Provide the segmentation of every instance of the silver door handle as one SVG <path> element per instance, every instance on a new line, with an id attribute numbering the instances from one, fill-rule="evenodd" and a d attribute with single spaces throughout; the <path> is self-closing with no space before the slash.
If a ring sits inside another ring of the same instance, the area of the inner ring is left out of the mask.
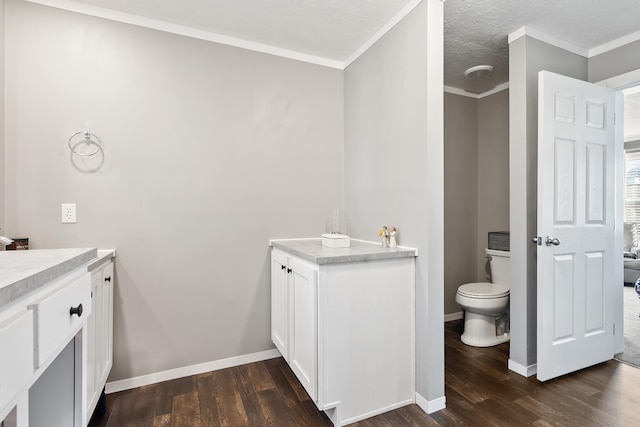
<path id="1" fill-rule="evenodd" d="M 539 246 L 543 245 L 542 244 L 542 238 L 537 236 L 533 237 L 532 236 L 531 242 Z"/>
<path id="2" fill-rule="evenodd" d="M 556 246 L 560 245 L 560 243 L 559 239 L 555 238 L 550 238 L 552 237 L 547 236 L 545 242 L 546 246 L 550 246 L 552 245 Z"/>

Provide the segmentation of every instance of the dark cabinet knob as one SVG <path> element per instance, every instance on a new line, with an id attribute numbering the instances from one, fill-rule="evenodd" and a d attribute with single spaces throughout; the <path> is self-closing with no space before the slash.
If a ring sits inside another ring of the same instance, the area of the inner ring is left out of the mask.
<path id="1" fill-rule="evenodd" d="M 105 278 L 104 281 L 107 282 L 111 282 L 111 276 L 109 276 Z"/>
<path id="2" fill-rule="evenodd" d="M 70 316 L 74 315 L 75 314 L 79 316 L 80 318 L 83 312 L 83 308 L 82 304 L 80 304 L 76 307 L 71 307 L 70 310 Z"/>
<path id="3" fill-rule="evenodd" d="M 287 269 L 287 273 L 291 273 L 292 271 L 292 269 L 288 268 Z"/>
<path id="4" fill-rule="evenodd" d="M 287 268 L 285 265 L 282 265 L 281 268 L 283 270 Z"/>

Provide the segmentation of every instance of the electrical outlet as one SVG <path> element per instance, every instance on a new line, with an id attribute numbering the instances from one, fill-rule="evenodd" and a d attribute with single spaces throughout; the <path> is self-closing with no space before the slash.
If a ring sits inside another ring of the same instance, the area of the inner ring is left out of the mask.
<path id="1" fill-rule="evenodd" d="M 75 223 L 77 222 L 76 211 L 76 204 L 67 204 L 63 203 L 61 206 L 61 215 L 62 223 Z"/>

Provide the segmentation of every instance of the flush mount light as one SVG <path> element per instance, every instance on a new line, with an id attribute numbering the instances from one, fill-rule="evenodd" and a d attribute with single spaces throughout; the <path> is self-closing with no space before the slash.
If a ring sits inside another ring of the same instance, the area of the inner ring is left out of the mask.
<path id="1" fill-rule="evenodd" d="M 472 67 L 468 69 L 464 72 L 465 76 L 469 78 L 473 78 L 473 79 L 487 76 L 491 74 L 493 70 L 493 67 L 489 65 L 480 65 L 478 66 Z"/>

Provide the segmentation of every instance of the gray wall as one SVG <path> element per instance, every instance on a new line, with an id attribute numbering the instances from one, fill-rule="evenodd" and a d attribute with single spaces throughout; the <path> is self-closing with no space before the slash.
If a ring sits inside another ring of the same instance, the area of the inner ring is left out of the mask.
<path id="1" fill-rule="evenodd" d="M 640 69 L 640 41 L 636 41 L 588 59 L 588 81 L 593 82 L 597 82 L 614 76 L 618 76 L 622 74 Z"/>
<path id="2" fill-rule="evenodd" d="M 445 269 L 444 314 L 459 313 L 461 309 L 454 299 L 457 289 L 461 284 L 478 281 L 477 266 L 479 255 L 477 248 L 478 244 L 478 162 L 479 99 L 446 93 L 444 93 L 444 170 L 445 230 L 444 249 Z"/>
<path id="3" fill-rule="evenodd" d="M 5 231 L 4 229 L 5 207 L 5 187 L 4 146 L 5 121 L 4 108 L 4 101 L 5 87 L 4 83 L 5 69 L 5 35 L 5 0 L 0 0 L 0 82 L 4 82 L 0 86 L 0 100 L 4 100 L 0 104 L 0 235 L 4 235 Z M 4 250 L 3 246 L 0 250 Z"/>
<path id="4" fill-rule="evenodd" d="M 477 242 L 476 251 L 478 255 L 477 264 L 477 280 L 483 281 L 489 278 L 489 267 L 484 252 L 488 244 L 488 231 L 509 231 L 509 90 L 504 90 L 495 94 L 480 98 L 478 104 L 478 177 Z"/>
<path id="5" fill-rule="evenodd" d="M 416 282 L 416 391 L 429 402 L 442 398 L 444 394 L 443 313 L 443 215 L 442 64 L 442 3 L 438 0 L 420 2 L 416 9 L 345 70 L 345 197 L 347 210 L 353 219 L 352 234 L 360 239 L 376 239 L 381 225 L 398 227 L 399 244 L 418 248 Z"/>
<path id="6" fill-rule="evenodd" d="M 94 18 L 21 1 L 6 0 L 6 232 L 13 237 L 29 236 L 33 248 L 90 247 L 117 248 L 115 301 L 114 366 L 110 381 L 271 349 L 268 239 L 321 235 L 332 209 L 343 208 L 343 75 L 341 71 Z M 66 143 L 70 135 L 88 127 L 102 139 L 105 151 L 84 163 L 71 155 Z M 60 203 L 77 203 L 78 224 L 60 224 Z"/>
<path id="7" fill-rule="evenodd" d="M 455 301 L 456 290 L 461 284 L 490 279 L 489 266 L 483 251 L 487 246 L 487 232 L 509 230 L 509 162 L 508 91 L 504 90 L 495 94 L 476 99 L 445 92 L 445 176 L 444 180 L 445 192 L 445 314 L 459 313 L 461 309 Z"/>
<path id="8" fill-rule="evenodd" d="M 537 223 L 537 128 L 538 72 L 543 69 L 583 80 L 587 79 L 587 59 L 564 50 L 529 37 L 522 37 L 511 43 L 509 49 L 510 82 L 509 99 L 510 224 L 511 230 L 511 291 L 510 295 L 511 317 L 510 365 L 514 363 L 525 369 L 536 363 L 537 342 L 536 255 L 536 247 L 530 242 L 531 237 L 536 235 Z"/>

